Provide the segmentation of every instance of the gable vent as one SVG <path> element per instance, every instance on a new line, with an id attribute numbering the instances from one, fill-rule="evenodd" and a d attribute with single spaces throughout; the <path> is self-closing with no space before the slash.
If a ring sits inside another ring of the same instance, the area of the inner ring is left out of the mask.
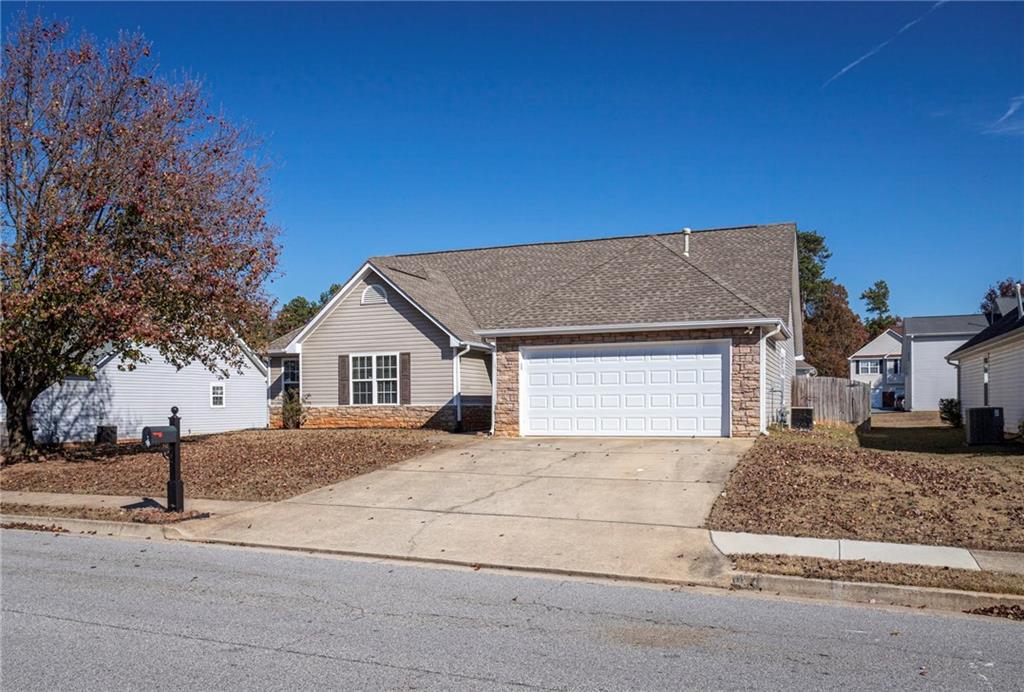
<path id="1" fill-rule="evenodd" d="M 361 305 L 385 304 L 388 303 L 388 295 L 385 287 L 378 284 L 369 284 L 364 290 L 361 297 Z"/>

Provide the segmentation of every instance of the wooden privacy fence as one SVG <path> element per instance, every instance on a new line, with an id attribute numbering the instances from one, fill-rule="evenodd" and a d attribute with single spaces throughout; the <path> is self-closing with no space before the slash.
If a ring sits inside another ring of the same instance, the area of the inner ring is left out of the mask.
<path id="1" fill-rule="evenodd" d="M 871 411 L 869 385 L 843 378 L 823 377 L 804 378 L 798 377 L 792 379 L 792 407 L 810 407 L 814 409 L 813 416 L 815 422 L 830 421 L 838 421 L 851 423 L 859 427 L 863 425 L 869 426 Z"/>

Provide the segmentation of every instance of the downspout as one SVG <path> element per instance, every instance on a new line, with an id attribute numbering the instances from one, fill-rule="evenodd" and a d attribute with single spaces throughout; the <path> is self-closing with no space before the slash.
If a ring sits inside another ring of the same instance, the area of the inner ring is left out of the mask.
<path id="1" fill-rule="evenodd" d="M 462 404 L 461 381 L 461 357 L 472 349 L 468 343 L 462 351 L 456 351 L 454 359 L 454 384 L 456 404 L 456 431 L 461 432 L 462 428 Z"/>
<path id="2" fill-rule="evenodd" d="M 491 402 L 491 422 L 489 435 L 493 437 L 495 433 L 496 409 L 497 385 L 497 346 L 496 340 L 492 347 L 491 356 L 491 377 L 492 381 Z"/>
<path id="3" fill-rule="evenodd" d="M 760 342 L 760 382 L 761 404 L 760 408 L 761 424 L 761 432 L 766 434 L 767 430 L 766 390 L 767 388 L 767 377 L 766 344 L 768 339 L 773 337 L 781 332 L 783 326 L 780 321 L 777 326 L 770 332 L 764 335 L 762 327 L 762 336 Z"/>

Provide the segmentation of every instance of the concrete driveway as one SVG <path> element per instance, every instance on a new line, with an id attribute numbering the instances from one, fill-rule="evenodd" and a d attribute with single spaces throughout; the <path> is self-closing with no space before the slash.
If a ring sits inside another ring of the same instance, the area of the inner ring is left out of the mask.
<path id="1" fill-rule="evenodd" d="M 422 456 L 297 497 L 213 521 L 195 530 L 197 539 L 290 548 L 666 581 L 722 582 L 727 564 L 701 526 L 731 469 L 751 441 L 730 439 L 523 438 L 519 439 L 484 439 Z"/>

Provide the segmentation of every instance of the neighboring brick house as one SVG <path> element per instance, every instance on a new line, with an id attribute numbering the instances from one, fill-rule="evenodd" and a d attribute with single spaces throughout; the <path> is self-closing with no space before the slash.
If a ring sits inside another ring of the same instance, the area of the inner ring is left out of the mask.
<path id="1" fill-rule="evenodd" d="M 368 260 L 310 323 L 270 345 L 270 397 L 273 413 L 284 390 L 295 387 L 308 405 L 310 427 L 490 427 L 497 435 L 753 436 L 788 414 L 790 381 L 803 354 L 795 223 L 719 229 L 377 257 Z"/>

